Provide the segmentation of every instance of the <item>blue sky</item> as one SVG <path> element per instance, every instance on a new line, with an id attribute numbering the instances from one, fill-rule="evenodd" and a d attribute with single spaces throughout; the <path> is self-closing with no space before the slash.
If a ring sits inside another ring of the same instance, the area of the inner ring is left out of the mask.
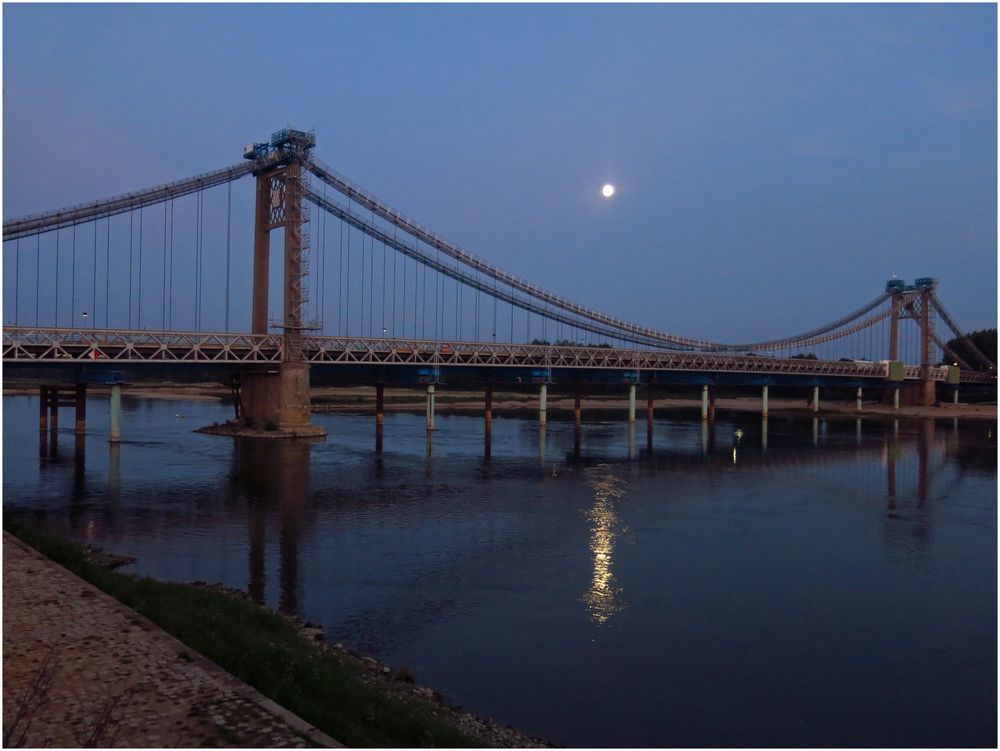
<path id="1" fill-rule="evenodd" d="M 997 313 L 996 7 L 983 5 L 586 5 L 307 5 L 4 5 L 3 210 L 7 218 L 119 193 L 239 162 L 243 145 L 287 124 L 316 129 L 317 155 L 330 166 L 426 226 L 512 272 L 587 305 L 678 334 L 728 341 L 775 337 L 811 328 L 859 306 L 879 293 L 889 275 L 937 277 L 944 304 L 966 329 L 995 325 Z M 234 189 L 233 318 L 248 319 L 249 182 Z M 5 321 L 11 319 L 12 252 L 4 252 Z M 207 199 L 215 222 L 227 199 L 224 190 Z M 206 242 L 217 260 L 225 234 L 217 229 Z M 610 202 L 599 197 L 606 180 L 619 188 Z M 162 215 L 146 216 L 150 233 L 162 231 Z M 178 288 L 192 280 L 179 270 Z"/>

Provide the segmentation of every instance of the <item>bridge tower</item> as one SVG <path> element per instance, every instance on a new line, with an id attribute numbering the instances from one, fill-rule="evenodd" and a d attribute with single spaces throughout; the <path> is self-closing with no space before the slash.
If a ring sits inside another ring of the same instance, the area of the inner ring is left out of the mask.
<path id="1" fill-rule="evenodd" d="M 890 306 L 889 359 L 893 361 L 899 360 L 899 322 L 903 319 L 911 319 L 917 321 L 920 332 L 920 378 L 916 388 L 907 386 L 903 389 L 908 392 L 907 403 L 928 406 L 935 402 L 935 383 L 932 379 L 931 342 L 933 335 L 933 322 L 931 316 L 931 296 L 937 281 L 928 277 L 915 279 L 914 285 L 907 285 L 904 281 L 896 279 L 890 280 L 886 286 L 886 291 L 891 294 Z"/>
<path id="2" fill-rule="evenodd" d="M 255 334 L 268 334 L 268 292 L 271 230 L 281 228 L 284 235 L 283 318 L 279 325 L 283 332 L 283 359 L 276 369 L 245 374 L 242 379 L 242 421 L 247 427 L 270 428 L 297 436 L 325 435 L 325 429 L 313 427 L 310 418 L 309 365 L 302 355 L 302 333 L 309 328 L 303 314 L 307 289 L 303 281 L 308 272 L 307 262 L 309 209 L 304 204 L 308 186 L 308 163 L 315 138 L 312 133 L 287 128 L 272 134 L 270 142 L 249 144 L 244 151 L 244 157 L 253 160 L 256 185 L 251 331 Z"/>

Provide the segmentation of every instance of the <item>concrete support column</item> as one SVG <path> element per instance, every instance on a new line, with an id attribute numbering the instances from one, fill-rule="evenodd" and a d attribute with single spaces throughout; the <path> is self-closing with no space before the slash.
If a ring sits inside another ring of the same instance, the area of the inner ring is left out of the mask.
<path id="1" fill-rule="evenodd" d="M 121 431 L 120 428 L 121 406 L 121 384 L 114 384 L 111 386 L 110 405 L 110 430 L 109 441 L 112 443 L 119 443 Z"/>
<path id="2" fill-rule="evenodd" d="M 375 451 L 380 454 L 383 449 L 384 423 L 384 384 L 376 384 L 376 440 Z"/>
<path id="3" fill-rule="evenodd" d="M 491 384 L 485 387 L 484 404 L 484 457 L 487 459 L 491 458 L 492 436 L 492 404 L 493 390 Z M 540 440 L 544 445 L 544 427 Z"/>
<path id="4" fill-rule="evenodd" d="M 39 429 L 43 432 L 48 429 L 49 390 L 48 387 L 42 386 L 39 392 Z"/>
<path id="5" fill-rule="evenodd" d="M 959 404 L 959 391 L 958 387 L 956 387 L 953 392 L 953 404 L 956 404 L 955 405 Z"/>
<path id="6" fill-rule="evenodd" d="M 582 419 L 581 398 L 579 391 L 577 391 L 574 396 L 574 424 L 576 429 L 579 430 L 581 426 Z"/>
<path id="7" fill-rule="evenodd" d="M 634 384 L 629 384 L 628 397 L 628 423 L 634 423 L 636 418 L 636 385 Z"/>
<path id="8" fill-rule="evenodd" d="M 57 386 L 49 389 L 49 426 L 51 431 L 58 431 L 59 421 L 59 390 Z"/>
<path id="9" fill-rule="evenodd" d="M 702 388 L 701 415 L 701 420 L 709 420 L 709 385 L 703 385 Z"/>
<path id="10" fill-rule="evenodd" d="M 812 440 L 813 446 L 818 446 L 819 430 L 819 419 L 814 417 L 812 421 Z"/>
<path id="11" fill-rule="evenodd" d="M 768 442 L 768 419 L 766 414 L 762 417 L 761 430 L 761 446 L 762 450 L 766 451 Z"/>
<path id="12" fill-rule="evenodd" d="M 75 433 L 82 436 L 86 430 L 86 393 L 87 389 L 85 384 L 77 384 L 76 389 L 75 420 Z"/>
<path id="13" fill-rule="evenodd" d="M 812 404 L 812 410 L 814 413 L 819 411 L 819 389 L 818 385 L 813 387 Z"/>
<path id="14" fill-rule="evenodd" d="M 651 384 L 647 386 L 647 406 L 646 410 L 647 422 L 647 452 L 651 455 L 653 448 L 654 416 L 654 392 Z"/>
<path id="15" fill-rule="evenodd" d="M 766 385 L 762 387 L 762 416 L 766 418 L 768 415 L 768 386 Z"/>
<path id="16" fill-rule="evenodd" d="M 900 389 L 898 386 L 893 389 L 893 407 L 894 411 L 898 411 L 900 402 Z"/>
<path id="17" fill-rule="evenodd" d="M 857 411 L 862 411 L 862 404 L 863 400 L 862 393 L 862 387 L 857 387 L 856 401 Z"/>
<path id="18" fill-rule="evenodd" d="M 435 430 L 434 421 L 435 399 L 435 387 L 432 383 L 427 386 L 426 405 L 426 430 L 431 431 Z"/>
<path id="19" fill-rule="evenodd" d="M 709 400 L 708 407 L 708 418 L 710 422 L 714 422 L 716 411 L 716 395 L 714 386 L 708 386 L 708 393 Z"/>
<path id="20" fill-rule="evenodd" d="M 539 387 L 539 408 L 538 421 L 540 426 L 543 426 L 547 424 L 547 384 L 543 383 Z"/>

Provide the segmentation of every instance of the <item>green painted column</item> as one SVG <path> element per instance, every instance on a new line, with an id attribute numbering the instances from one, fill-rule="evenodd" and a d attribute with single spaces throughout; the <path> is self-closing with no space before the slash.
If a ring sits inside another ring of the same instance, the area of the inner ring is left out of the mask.
<path id="1" fill-rule="evenodd" d="M 538 420 L 540 426 L 545 426 L 547 423 L 547 384 L 542 383 L 539 387 L 539 415 Z"/>
<path id="2" fill-rule="evenodd" d="M 634 423 L 636 418 L 636 384 L 629 384 L 628 399 L 628 419 L 629 423 Z"/>
<path id="3" fill-rule="evenodd" d="M 435 387 L 432 383 L 427 386 L 426 407 L 426 430 L 431 431 L 435 430 L 434 422 L 435 400 Z"/>
<path id="4" fill-rule="evenodd" d="M 110 407 L 110 421 L 111 419 L 109 440 L 112 444 L 120 442 L 121 395 L 121 384 L 114 384 L 111 386 Z"/>

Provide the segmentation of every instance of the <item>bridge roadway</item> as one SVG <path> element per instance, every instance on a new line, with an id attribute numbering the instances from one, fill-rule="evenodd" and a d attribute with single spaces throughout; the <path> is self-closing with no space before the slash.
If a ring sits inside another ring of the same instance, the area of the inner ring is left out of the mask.
<path id="1" fill-rule="evenodd" d="M 303 355 L 313 367 L 314 381 L 350 383 L 535 382 L 621 383 L 844 386 L 887 387 L 887 366 L 881 363 L 600 347 L 533 345 L 489 342 L 461 343 L 416 339 L 305 336 L 303 340 Z M 120 372 L 127 382 L 169 377 L 182 379 L 264 369 L 283 361 L 283 336 L 209 332 L 158 332 L 133 330 L 5 327 L 3 331 L 3 362 L 8 374 L 48 380 L 63 380 L 86 373 Z M 990 375 L 965 371 L 960 376 L 963 384 L 994 382 Z M 939 366 L 930 372 L 933 381 L 947 382 L 948 368 Z M 905 380 L 919 380 L 919 366 L 904 366 Z"/>

